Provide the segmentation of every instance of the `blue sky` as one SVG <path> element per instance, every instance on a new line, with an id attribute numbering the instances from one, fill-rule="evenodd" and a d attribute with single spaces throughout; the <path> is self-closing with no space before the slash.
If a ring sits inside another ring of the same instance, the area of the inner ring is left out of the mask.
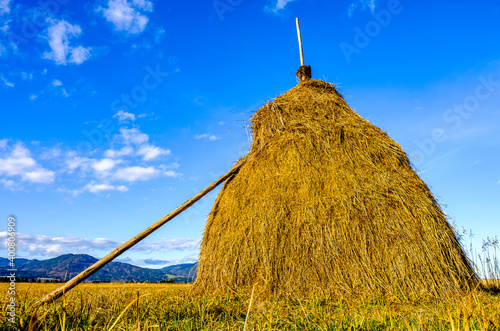
<path id="1" fill-rule="evenodd" d="M 500 0 L 490 0 L 474 3 L 467 1 L 373 0 L 337 1 L 303 0 L 220 0 L 203 2 L 130 0 L 75 1 L 67 0 L 26 1 L 0 0 L 0 204 L 4 222 L 0 229 L 0 238 L 5 239 L 9 215 L 17 218 L 18 256 L 45 259 L 65 253 L 86 253 L 100 257 L 162 217 L 224 173 L 250 146 L 248 119 L 262 104 L 296 85 L 295 71 L 300 66 L 294 17 L 300 17 L 306 64 L 312 65 L 313 78 L 324 79 L 338 86 L 353 110 L 384 130 L 411 155 L 421 177 L 439 197 L 445 211 L 459 228 L 473 229 L 473 244 L 479 249 L 482 240 L 500 233 L 500 42 Z M 118 260 L 149 267 L 195 261 L 205 221 L 218 191 L 213 192 Z"/>

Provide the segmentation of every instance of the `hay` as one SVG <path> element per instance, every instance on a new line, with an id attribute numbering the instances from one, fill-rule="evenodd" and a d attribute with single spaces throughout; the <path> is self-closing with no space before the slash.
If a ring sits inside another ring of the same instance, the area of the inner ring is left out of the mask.
<path id="1" fill-rule="evenodd" d="M 386 133 L 362 118 L 350 108 L 332 84 L 316 80 L 306 80 L 261 108 L 252 117 L 253 144 L 239 172 L 225 183 L 209 215 L 204 233 L 194 291 L 198 293 L 221 294 L 251 290 L 255 284 L 260 293 L 269 296 L 293 294 L 303 296 L 320 291 L 338 295 L 388 295 L 400 298 L 416 296 L 439 296 L 475 286 L 477 279 L 441 209 L 426 185 L 414 171 L 404 151 Z"/>

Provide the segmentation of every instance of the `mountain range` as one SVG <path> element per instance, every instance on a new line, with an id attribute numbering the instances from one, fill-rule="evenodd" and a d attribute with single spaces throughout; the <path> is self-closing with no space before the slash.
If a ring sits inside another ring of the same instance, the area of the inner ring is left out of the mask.
<path id="1" fill-rule="evenodd" d="M 126 263 L 118 262 L 111 262 L 87 279 L 89 281 L 122 282 L 130 281 L 141 282 L 156 282 L 168 280 L 179 282 L 193 282 L 196 276 L 196 263 L 190 264 L 183 264 L 168 266 L 161 269 L 155 269 L 143 268 Z M 50 259 L 44 260 L 16 258 L 15 262 L 15 266 L 17 270 L 16 277 L 29 279 L 48 278 L 63 280 L 69 280 L 99 260 L 87 254 L 66 254 Z M 0 275 L 8 275 L 7 269 L 11 268 L 8 259 L 0 257 Z"/>

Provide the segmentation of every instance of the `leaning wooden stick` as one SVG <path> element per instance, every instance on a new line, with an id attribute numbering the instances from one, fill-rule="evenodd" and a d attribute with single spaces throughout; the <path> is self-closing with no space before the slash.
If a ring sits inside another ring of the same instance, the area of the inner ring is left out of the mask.
<path id="1" fill-rule="evenodd" d="M 193 204 L 215 188 L 234 174 L 238 172 L 239 168 L 244 164 L 243 158 L 237 163 L 224 175 L 211 184 L 192 198 L 168 214 L 137 235 L 114 250 L 104 257 L 57 289 L 43 297 L 37 304 L 41 304 L 48 303 L 58 298 L 99 270 L 108 263 L 145 238 L 160 227 L 188 208 Z"/>
<path id="2" fill-rule="evenodd" d="M 304 66 L 304 60 L 302 44 L 301 33 L 300 31 L 299 18 L 296 18 L 296 20 L 297 32 L 299 45 L 300 53 L 301 66 Z"/>

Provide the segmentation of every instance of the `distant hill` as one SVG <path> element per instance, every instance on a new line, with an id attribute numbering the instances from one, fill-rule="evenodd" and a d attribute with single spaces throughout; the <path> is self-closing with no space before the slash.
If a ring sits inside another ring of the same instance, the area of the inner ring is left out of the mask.
<path id="1" fill-rule="evenodd" d="M 142 282 L 147 281 L 154 282 L 158 282 L 162 280 L 173 280 L 177 282 L 194 281 L 196 271 L 195 264 L 184 264 L 169 266 L 162 269 L 151 269 L 138 267 L 127 263 L 115 262 L 111 262 L 89 278 L 88 281 L 103 281 L 120 282 L 131 281 Z M 66 254 L 52 259 L 42 260 L 16 259 L 17 277 L 30 279 L 43 278 L 53 278 L 67 281 L 99 260 L 89 255 L 83 254 Z M 2 275 L 6 275 L 9 268 L 9 260 L 5 258 L 0 258 L 0 271 Z"/>
<path id="2" fill-rule="evenodd" d="M 177 277 L 183 277 L 187 279 L 189 280 L 187 281 L 193 281 L 196 277 L 197 265 L 198 264 L 195 263 L 191 264 L 184 264 L 174 265 L 162 268 L 161 270 L 162 270 L 167 273 L 173 275 Z"/>

